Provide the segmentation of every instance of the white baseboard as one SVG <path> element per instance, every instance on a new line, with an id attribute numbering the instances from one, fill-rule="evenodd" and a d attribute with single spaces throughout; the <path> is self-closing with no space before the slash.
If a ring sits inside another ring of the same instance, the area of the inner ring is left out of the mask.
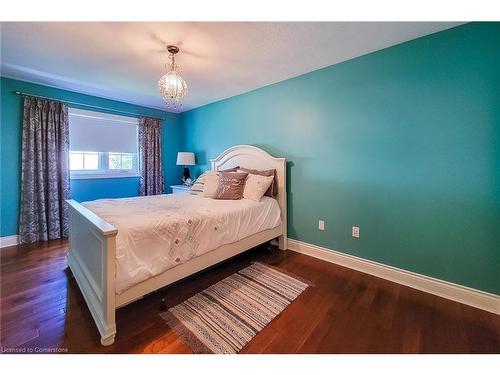
<path id="1" fill-rule="evenodd" d="M 442 297 L 471 306 L 497 314 L 500 314 L 500 296 L 430 277 L 379 263 L 311 244 L 296 240 L 288 239 L 288 249 L 349 268 L 375 276 Z"/>
<path id="2" fill-rule="evenodd" d="M 19 240 L 18 235 L 10 235 L 12 236 L 8 236 L 0 237 L 0 248 L 2 248 L 12 246 L 19 244 Z"/>

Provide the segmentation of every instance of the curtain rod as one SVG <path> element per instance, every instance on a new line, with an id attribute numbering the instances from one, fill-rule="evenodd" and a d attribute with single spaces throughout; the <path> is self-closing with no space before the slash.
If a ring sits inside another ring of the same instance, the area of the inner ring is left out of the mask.
<path id="1" fill-rule="evenodd" d="M 22 92 L 20 91 L 14 91 L 15 95 L 28 96 L 35 97 L 44 99 L 53 100 L 59 101 L 69 105 L 74 105 L 97 109 L 118 113 L 132 115 L 136 117 L 138 117 L 145 116 L 132 112 L 124 111 L 100 106 L 92 105 L 79 102 L 70 101 L 53 98 L 34 94 Z M 166 118 L 161 118 L 155 117 L 161 120 L 166 120 Z"/>

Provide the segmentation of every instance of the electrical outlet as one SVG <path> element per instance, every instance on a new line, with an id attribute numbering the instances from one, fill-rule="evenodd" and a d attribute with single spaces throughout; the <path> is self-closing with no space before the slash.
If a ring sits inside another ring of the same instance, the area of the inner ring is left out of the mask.
<path id="1" fill-rule="evenodd" d="M 360 238 L 360 228 L 357 226 L 353 226 L 352 229 L 352 237 L 356 238 Z"/>
<path id="2" fill-rule="evenodd" d="M 318 223 L 318 229 L 322 231 L 324 230 L 324 228 L 325 224 L 323 220 L 319 220 Z"/>

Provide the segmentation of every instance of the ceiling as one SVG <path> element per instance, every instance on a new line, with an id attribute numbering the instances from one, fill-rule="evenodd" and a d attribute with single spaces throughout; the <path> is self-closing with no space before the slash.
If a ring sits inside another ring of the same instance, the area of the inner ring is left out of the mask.
<path id="1" fill-rule="evenodd" d="M 157 90 L 157 81 L 164 71 L 164 65 L 168 60 L 165 48 L 166 44 L 177 44 L 181 50 L 176 59 L 182 74 L 189 86 L 189 94 L 184 100 L 183 111 L 249 91 L 393 45 L 459 25 L 457 22 L 210 22 L 87 22 L 71 23 L 49 22 L 3 22 L 1 26 L 1 75 L 8 77 L 155 108 L 165 109 Z"/>

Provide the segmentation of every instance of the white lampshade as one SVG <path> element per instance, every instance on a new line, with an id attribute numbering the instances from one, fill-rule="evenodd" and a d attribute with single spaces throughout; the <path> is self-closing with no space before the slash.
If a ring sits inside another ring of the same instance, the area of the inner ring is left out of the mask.
<path id="1" fill-rule="evenodd" d="M 187 166 L 188 165 L 195 165 L 195 154 L 192 152 L 178 152 L 177 156 L 177 160 L 176 164 L 179 165 Z"/>

